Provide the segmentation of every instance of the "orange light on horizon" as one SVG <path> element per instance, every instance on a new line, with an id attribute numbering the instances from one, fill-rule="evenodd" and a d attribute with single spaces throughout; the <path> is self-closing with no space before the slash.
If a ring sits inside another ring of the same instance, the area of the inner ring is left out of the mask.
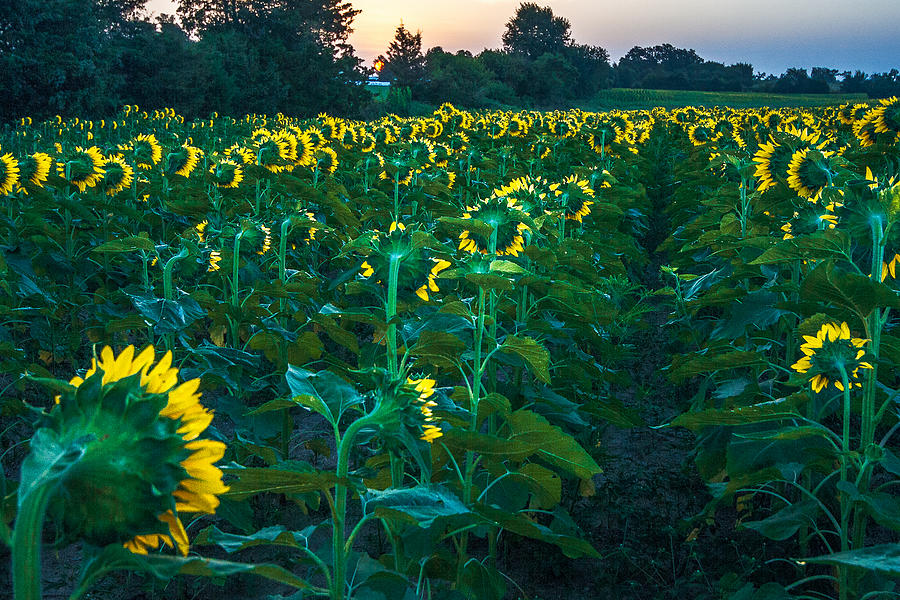
<path id="1" fill-rule="evenodd" d="M 381 72 L 384 66 L 384 62 L 380 60 L 376 60 L 373 66 L 376 72 Z"/>

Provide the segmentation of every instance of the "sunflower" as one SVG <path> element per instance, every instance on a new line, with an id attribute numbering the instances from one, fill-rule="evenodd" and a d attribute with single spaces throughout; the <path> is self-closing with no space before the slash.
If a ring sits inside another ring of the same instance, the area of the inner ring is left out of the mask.
<path id="1" fill-rule="evenodd" d="M 290 138 L 283 136 L 270 136 L 261 134 L 256 136 L 254 143 L 256 154 L 256 163 L 271 172 L 276 174 L 291 169 L 297 153 L 292 153 Z"/>
<path id="2" fill-rule="evenodd" d="M 514 179 L 505 185 L 493 190 L 492 196 L 506 198 L 517 206 L 524 212 L 533 215 L 543 213 L 546 209 L 547 198 L 553 194 L 552 186 L 545 178 L 537 176 L 524 176 Z"/>
<path id="3" fill-rule="evenodd" d="M 11 194 L 19 182 L 19 163 L 11 154 L 7 154 L 0 156 L 0 196 L 5 196 Z"/>
<path id="4" fill-rule="evenodd" d="M 900 140 L 900 99 L 894 95 L 894 97 L 880 100 L 879 106 L 874 109 L 871 120 L 875 127 L 875 132 L 892 135 L 895 142 Z"/>
<path id="5" fill-rule="evenodd" d="M 814 336 L 802 336 L 806 343 L 800 346 L 804 356 L 791 367 L 796 371 L 803 374 L 814 373 L 809 380 L 815 393 L 819 393 L 832 382 L 838 390 L 844 391 L 841 370 L 847 375 L 851 387 L 862 387 L 857 380 L 859 369 L 872 369 L 872 364 L 862 360 L 866 353 L 863 346 L 870 340 L 852 337 L 847 322 L 839 324 L 833 322 L 824 324 Z"/>
<path id="6" fill-rule="evenodd" d="M 876 120 L 877 118 L 876 109 L 872 109 L 864 114 L 861 118 L 854 122 L 852 127 L 854 135 L 859 141 L 862 147 L 868 147 L 874 145 L 878 141 Z"/>
<path id="7" fill-rule="evenodd" d="M 712 141 L 718 137 L 708 122 L 701 122 L 695 124 L 688 128 L 688 136 L 691 142 L 695 146 L 700 146 Z"/>
<path id="8" fill-rule="evenodd" d="M 389 181 L 398 185 L 409 185 L 416 172 L 415 168 L 409 164 L 410 162 L 406 156 L 401 154 L 393 156 L 389 159 L 385 159 L 380 153 L 375 156 L 377 156 L 381 170 L 378 177 L 382 180 Z"/>
<path id="9" fill-rule="evenodd" d="M 220 251 L 211 251 L 209 258 L 209 265 L 207 271 L 212 272 L 220 270 L 219 262 L 222 260 L 221 253 Z"/>
<path id="10" fill-rule="evenodd" d="M 87 149 L 76 147 L 74 154 L 65 161 L 57 163 L 57 171 L 60 177 L 75 185 L 82 194 L 88 188 L 93 188 L 103 180 L 105 160 L 99 148 L 93 146 Z"/>
<path id="11" fill-rule="evenodd" d="M 313 158 L 315 148 L 315 144 L 308 133 L 297 130 L 295 137 L 296 141 L 296 155 L 295 162 L 298 166 L 307 167 L 311 165 Z"/>
<path id="12" fill-rule="evenodd" d="M 313 165 L 318 168 L 321 172 L 325 172 L 332 174 L 336 171 L 339 163 L 337 154 L 331 147 L 321 147 L 314 152 L 314 161 Z"/>
<path id="13" fill-rule="evenodd" d="M 427 302 L 429 299 L 428 291 L 435 292 L 440 291 L 436 282 L 437 276 L 440 272 L 448 268 L 452 264 L 448 261 L 434 258 L 431 259 L 435 263 L 428 275 L 427 283 L 423 284 L 420 288 L 416 290 L 416 295 Z"/>
<path id="14" fill-rule="evenodd" d="M 155 355 L 152 345 L 135 355 L 135 347 L 129 346 L 116 357 L 109 347 L 104 348 L 83 377 L 74 376 L 47 415 L 48 425 L 63 444 L 81 445 L 81 456 L 60 478 L 55 511 L 60 516 L 66 533 L 96 545 L 119 543 L 133 552 L 142 554 L 163 544 L 172 545 L 183 555 L 187 554 L 189 542 L 180 517 L 185 513 L 213 514 L 220 503 L 217 496 L 229 490 L 222 482 L 222 472 L 213 465 L 223 457 L 226 448 L 224 443 L 199 438 L 212 420 L 212 412 L 200 405 L 199 378 L 178 384 L 178 369 L 172 366 L 172 354 L 168 351 L 154 367 Z"/>
<path id="15" fill-rule="evenodd" d="M 462 218 L 467 219 L 478 219 L 490 227 L 494 232 L 491 237 L 495 237 L 495 254 L 517 256 L 526 246 L 525 233 L 530 230 L 529 226 L 518 218 L 514 211 L 521 212 L 521 207 L 510 198 L 491 197 L 473 207 L 468 207 Z M 458 248 L 466 252 L 488 254 L 492 244 L 490 238 L 475 230 L 465 230 L 459 236 L 460 242 Z"/>
<path id="16" fill-rule="evenodd" d="M 133 139 L 128 147 L 133 153 L 135 159 L 135 163 L 139 168 L 147 170 L 152 168 L 162 160 L 162 148 L 154 134 L 145 135 L 140 133 Z"/>
<path id="17" fill-rule="evenodd" d="M 24 158 L 19 162 L 20 178 L 19 185 L 23 187 L 26 183 L 36 188 L 42 188 L 48 178 L 53 162 L 52 158 L 48 154 L 41 152 L 37 152 Z M 18 188 L 26 194 L 28 193 L 25 187 Z"/>
<path id="18" fill-rule="evenodd" d="M 881 281 L 884 281 L 889 273 L 892 279 L 896 279 L 897 265 L 900 264 L 900 254 L 895 253 L 893 258 L 888 261 L 883 261 L 882 264 Z"/>
<path id="19" fill-rule="evenodd" d="M 243 179 L 243 168 L 232 159 L 224 159 L 210 167 L 209 172 L 212 176 L 218 188 L 237 188 Z"/>
<path id="20" fill-rule="evenodd" d="M 235 144 L 224 150 L 224 154 L 230 159 L 235 162 L 240 162 L 246 165 L 255 163 L 255 156 L 251 149 Z"/>
<path id="21" fill-rule="evenodd" d="M 433 413 L 433 408 L 438 404 L 430 399 L 435 393 L 434 387 L 437 381 L 428 377 L 417 379 L 407 378 L 406 383 L 413 387 L 414 391 L 418 393 L 417 401 L 420 410 L 424 418 L 423 435 L 419 438 L 430 443 L 443 435 L 441 428 L 436 424 L 437 420 Z"/>
<path id="22" fill-rule="evenodd" d="M 101 186 L 106 192 L 107 196 L 114 196 L 132 185 L 134 171 L 131 165 L 127 163 L 122 155 L 117 154 L 107 158 L 105 164 L 105 174 Z"/>
<path id="23" fill-rule="evenodd" d="M 188 179 L 199 163 L 202 153 L 200 149 L 186 143 L 167 156 L 167 173 L 181 176 Z"/>
<path id="24" fill-rule="evenodd" d="M 834 152 L 810 150 L 806 148 L 796 151 L 792 156 L 787 171 L 787 185 L 800 196 L 807 199 L 811 202 L 816 202 L 825 188 L 831 184 L 833 172 L 832 166 L 828 159 L 833 156 Z"/>
<path id="25" fill-rule="evenodd" d="M 555 201 L 563 205 L 565 218 L 582 223 L 583 217 L 590 214 L 590 206 L 594 204 L 593 200 L 595 193 L 587 180 L 580 179 L 574 174 L 569 176 L 559 183 L 550 184 L 550 190 L 554 193 Z"/>

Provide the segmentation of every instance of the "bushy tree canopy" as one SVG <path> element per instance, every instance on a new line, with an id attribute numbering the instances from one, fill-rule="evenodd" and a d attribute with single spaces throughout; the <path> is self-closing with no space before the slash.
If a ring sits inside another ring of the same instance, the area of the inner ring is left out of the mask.
<path id="1" fill-rule="evenodd" d="M 504 50 L 509 52 L 523 54 L 532 59 L 536 59 L 546 53 L 562 53 L 563 49 L 571 43 L 571 26 L 568 20 L 562 17 L 554 15 L 550 7 L 541 7 L 534 3 L 527 2 L 520 4 L 515 14 L 507 23 L 502 38 Z"/>

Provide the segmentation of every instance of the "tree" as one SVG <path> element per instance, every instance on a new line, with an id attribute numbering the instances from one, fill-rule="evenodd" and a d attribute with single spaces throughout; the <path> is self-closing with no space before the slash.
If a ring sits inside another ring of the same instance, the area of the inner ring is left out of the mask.
<path id="1" fill-rule="evenodd" d="M 179 0 L 177 11 L 187 31 L 200 38 L 199 46 L 204 56 L 215 56 L 220 60 L 211 62 L 211 74 L 217 75 L 215 86 L 230 81 L 234 90 L 222 90 L 222 97 L 234 99 L 228 109 L 220 105 L 211 109 L 223 112 L 282 112 L 295 115 L 307 115 L 326 110 L 345 114 L 355 112 L 368 96 L 364 86 L 360 60 L 348 42 L 353 18 L 360 12 L 341 0 Z"/>
<path id="2" fill-rule="evenodd" d="M 194 35 L 200 35 L 207 30 L 221 28 L 238 29 L 259 28 L 261 23 L 270 23 L 276 20 L 281 22 L 283 27 L 292 30 L 296 35 L 313 34 L 324 45 L 337 49 L 346 44 L 353 20 L 361 11 L 353 8 L 351 4 L 342 0 L 178 0 L 177 13 L 185 30 Z"/>
<path id="3" fill-rule="evenodd" d="M 422 52 L 422 45 L 421 30 L 414 34 L 408 31 L 402 23 L 396 29 L 394 38 L 390 44 L 385 55 L 380 55 L 375 61 L 383 63 L 382 76 L 387 77 L 398 86 L 412 88 L 415 94 L 416 89 L 421 83 L 424 77 L 426 60 Z"/>
<path id="4" fill-rule="evenodd" d="M 531 59 L 536 59 L 546 53 L 557 53 L 562 54 L 565 48 L 572 43 L 570 30 L 571 26 L 568 20 L 554 15 L 550 7 L 541 7 L 534 3 L 527 2 L 520 4 L 515 14 L 506 24 L 506 29 L 502 36 L 503 45 L 506 52 L 522 54 Z"/>
<path id="5" fill-rule="evenodd" d="M 488 103 L 484 93 L 492 79 L 490 72 L 467 51 L 461 50 L 454 54 L 444 51 L 439 46 L 429 49 L 425 56 L 426 82 L 423 96 L 428 100 L 435 103 L 449 102 L 459 107 L 478 108 Z"/>
<path id="6" fill-rule="evenodd" d="M 565 48 L 564 55 L 568 62 L 577 72 L 577 86 L 576 95 L 585 97 L 593 95 L 600 89 L 608 87 L 611 69 L 608 52 L 603 48 L 598 46 L 584 45 L 574 43 Z"/>
<path id="7" fill-rule="evenodd" d="M 0 119 L 28 115 L 38 118 L 47 117 L 57 113 L 89 113 L 106 95 L 104 69 L 107 63 L 101 59 L 105 40 L 94 0 L 4 0 L 0 5 L 0 90 Z"/>

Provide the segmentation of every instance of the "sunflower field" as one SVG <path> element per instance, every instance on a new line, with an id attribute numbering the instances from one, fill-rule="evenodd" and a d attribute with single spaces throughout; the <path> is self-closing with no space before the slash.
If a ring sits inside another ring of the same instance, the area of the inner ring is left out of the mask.
<path id="1" fill-rule="evenodd" d="M 422 599 L 583 598 L 877 598 L 900 596 L 900 442 L 900 333 L 895 315 L 900 305 L 900 101 L 893 99 L 835 107 L 584 112 L 467 112 L 446 104 L 427 117 L 358 122 L 322 115 L 314 119 L 253 115 L 187 121 L 172 110 L 145 111 L 130 105 L 108 120 L 22 120 L 0 132 L 0 546 L 11 598 L 163 598 L 245 598 Z M 654 457 L 671 449 L 680 453 L 658 465 Z"/>

